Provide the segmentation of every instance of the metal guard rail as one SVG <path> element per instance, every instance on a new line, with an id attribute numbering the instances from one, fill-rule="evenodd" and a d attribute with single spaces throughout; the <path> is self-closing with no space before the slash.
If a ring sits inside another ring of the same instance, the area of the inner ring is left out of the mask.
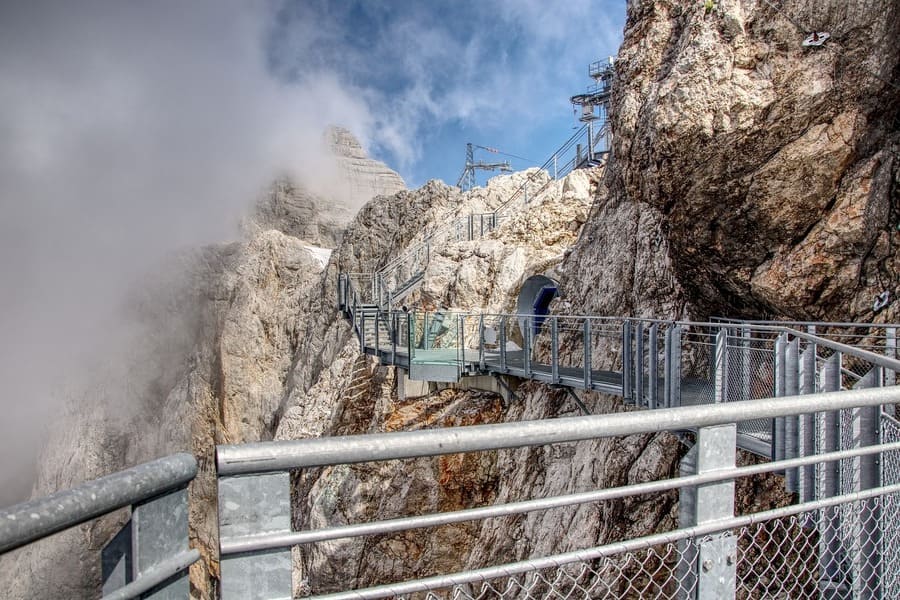
<path id="1" fill-rule="evenodd" d="M 180 453 L 149 462 L 84 483 L 68 490 L 58 492 L 45 497 L 27 501 L 0 511 L 0 555 L 48 536 L 124 507 L 151 503 L 166 494 L 183 489 L 197 474 L 197 462 L 191 454 Z M 184 550 L 142 570 L 128 583 L 104 594 L 104 599 L 121 599 L 138 597 L 186 569 L 200 558 L 198 550 L 189 550 L 185 544 Z M 186 543 L 187 531 L 185 520 L 183 536 Z"/>
<path id="2" fill-rule="evenodd" d="M 470 426 L 445 429 L 285 441 L 217 447 L 219 476 L 244 481 L 296 469 L 563 443 L 652 432 L 697 429 L 695 469 L 682 476 L 618 487 L 474 508 L 303 531 L 286 530 L 222 538 L 222 560 L 251 555 L 272 556 L 277 549 L 351 537 L 379 535 L 481 519 L 487 519 L 680 489 L 689 514 L 676 530 L 610 543 L 602 546 L 474 570 L 330 594 L 322 598 L 385 598 L 460 586 L 591 561 L 619 554 L 653 550 L 656 546 L 678 544 L 679 561 L 694 561 L 696 570 L 688 590 L 704 590 L 698 597 L 721 597 L 723 583 L 735 586 L 737 539 L 731 530 L 810 513 L 816 539 L 833 539 L 854 555 L 853 576 L 840 575 L 855 585 L 888 590 L 891 581 L 880 576 L 877 567 L 894 559 L 876 548 L 871 537 L 894 525 L 891 517 L 880 513 L 877 503 L 900 494 L 900 481 L 874 481 L 869 475 L 881 457 L 900 455 L 900 439 L 886 442 L 877 435 L 856 441 L 849 447 L 826 447 L 817 454 L 742 467 L 735 465 L 735 430 L 738 422 L 813 414 L 821 416 L 861 411 L 859 415 L 881 415 L 880 406 L 900 403 L 900 386 L 762 399 L 723 404 L 537 421 Z M 853 488 L 838 487 L 832 494 L 801 498 L 798 504 L 735 517 L 732 500 L 709 503 L 710 495 L 734 494 L 733 481 L 739 477 L 831 465 L 822 472 L 833 472 L 843 460 L 868 465 Z M 819 545 L 819 584 L 830 585 L 825 568 L 841 557 L 827 545 Z M 463 587 L 461 598 L 482 597 L 478 592 Z M 896 532 L 890 529 L 888 541 L 896 542 Z M 485 588 L 502 596 L 491 583 Z M 706 494 L 702 508 L 697 498 Z"/>
<path id="3" fill-rule="evenodd" d="M 809 395 L 803 395 L 707 405 L 678 407 L 645 412 L 630 412 L 417 431 L 252 443 L 217 446 L 217 466 L 220 475 L 236 475 L 345 464 L 552 444 L 667 430 L 680 430 L 809 413 L 811 408 L 820 413 L 848 408 L 900 403 L 900 386 L 887 388 L 874 388 L 817 394 L 812 408 Z"/>

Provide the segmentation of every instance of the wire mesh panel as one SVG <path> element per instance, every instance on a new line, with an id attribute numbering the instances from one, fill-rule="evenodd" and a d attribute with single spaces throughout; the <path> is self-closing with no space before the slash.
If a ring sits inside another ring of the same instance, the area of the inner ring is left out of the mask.
<path id="1" fill-rule="evenodd" d="M 848 503 L 839 510 L 823 509 L 752 525 L 741 529 L 739 535 L 737 598 L 787 598 L 796 599 L 829 597 L 833 598 L 856 597 L 898 597 L 880 576 L 884 566 L 881 562 L 881 554 L 874 545 L 860 544 L 846 552 L 829 547 L 831 540 L 823 539 L 819 532 L 827 529 L 838 530 L 841 513 L 850 512 L 859 515 L 860 525 L 867 529 L 876 529 L 884 499 L 876 498 Z M 857 564 L 852 564 L 855 553 Z"/>
<path id="2" fill-rule="evenodd" d="M 857 597 L 898 598 L 900 593 L 894 585 L 897 573 L 890 557 L 881 562 L 886 553 L 874 551 L 860 553 L 866 546 L 857 547 L 858 564 L 853 564 L 849 553 L 824 551 L 817 524 L 823 520 L 840 519 L 841 510 L 818 509 L 754 523 L 725 533 L 737 538 L 735 597 L 740 600 L 777 598 L 806 599 Z M 476 572 L 458 574 L 460 583 L 440 581 L 426 591 L 393 597 L 466 600 L 511 599 L 666 598 L 694 598 L 698 592 L 696 572 L 706 566 L 690 563 L 699 545 L 710 538 L 687 537 L 682 544 L 670 543 L 584 560 L 524 571 L 520 563 L 512 566 L 510 574 L 479 579 Z M 891 497 L 877 497 L 845 504 L 848 510 L 858 514 L 866 527 L 890 510 Z"/>
<path id="3" fill-rule="evenodd" d="M 886 598 L 900 598 L 900 526 L 900 494 L 889 494 L 883 497 L 883 504 L 881 508 L 881 541 L 883 561 L 882 570 L 883 586 Z M 881 460 L 881 486 L 886 486 L 900 483 L 900 451 L 890 451 L 882 453 Z M 881 421 L 882 429 L 882 443 L 886 444 L 900 442 L 900 422 L 887 415 L 882 415 Z"/>
<path id="4" fill-rule="evenodd" d="M 496 599 L 511 600 L 621 598 L 629 599 L 652 598 L 667 598 L 672 599 L 693 597 L 695 585 L 692 577 L 678 577 L 677 567 L 682 556 L 676 544 L 666 544 L 656 547 L 588 561 L 582 561 L 469 583 L 431 590 L 424 594 L 400 596 L 409 599 L 413 598 L 467 600 L 481 600 Z"/>

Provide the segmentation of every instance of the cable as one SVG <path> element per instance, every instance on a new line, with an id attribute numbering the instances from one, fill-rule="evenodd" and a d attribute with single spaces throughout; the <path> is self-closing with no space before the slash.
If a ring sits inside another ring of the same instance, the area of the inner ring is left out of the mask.
<path id="1" fill-rule="evenodd" d="M 502 155 L 521 160 L 523 160 L 532 164 L 537 164 L 536 161 L 523 157 L 508 153 L 503 152 L 495 148 L 481 146 L 479 145 L 474 145 L 474 147 L 485 150 L 489 152 Z"/>

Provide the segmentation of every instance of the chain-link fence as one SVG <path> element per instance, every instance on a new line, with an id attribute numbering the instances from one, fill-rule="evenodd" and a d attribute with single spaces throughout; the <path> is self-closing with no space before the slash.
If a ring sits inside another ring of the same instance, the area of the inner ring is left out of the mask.
<path id="1" fill-rule="evenodd" d="M 597 559 L 564 561 L 554 566 L 527 570 L 527 562 L 509 565 L 512 574 L 479 579 L 476 572 L 459 576 L 467 582 L 440 586 L 413 594 L 402 594 L 397 597 L 436 600 L 509 600 L 621 598 L 635 599 L 646 598 L 685 599 L 695 597 L 699 581 L 710 565 L 699 558 L 701 546 L 725 539 L 737 541 L 732 563 L 725 557 L 725 564 L 733 568 L 734 596 L 740 600 L 782 598 L 799 600 L 806 599 L 857 597 L 899 598 L 900 592 L 895 586 L 897 575 L 892 548 L 877 541 L 882 519 L 891 506 L 893 496 L 876 497 L 828 508 L 816 509 L 764 520 L 710 535 L 684 536 L 682 540 L 617 553 L 609 551 L 614 545 L 582 551 L 584 555 L 601 554 Z M 842 538 L 828 532 L 846 532 L 856 535 Z M 856 515 L 855 521 L 846 522 L 846 515 Z M 680 537 L 677 530 L 671 537 Z"/>

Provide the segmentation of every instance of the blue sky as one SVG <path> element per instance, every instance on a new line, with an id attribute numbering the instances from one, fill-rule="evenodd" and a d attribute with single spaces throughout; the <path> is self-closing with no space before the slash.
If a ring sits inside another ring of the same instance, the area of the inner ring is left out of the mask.
<path id="1" fill-rule="evenodd" d="M 587 77 L 588 63 L 614 54 L 621 42 L 625 6 L 617 0 L 572 1 L 561 3 L 527 0 L 499 0 L 488 2 L 338 2 L 299 0 L 279 5 L 269 25 L 266 40 L 267 65 L 281 81 L 302 85 L 304 80 L 325 72 L 337 74 L 342 85 L 363 100 L 372 116 L 361 133 L 372 154 L 399 170 L 411 186 L 437 177 L 454 184 L 463 166 L 465 142 L 488 146 L 541 163 L 569 135 L 576 122 L 568 98 L 583 91 L 592 81 Z M 524 160 L 510 159 L 515 169 L 530 166 Z M 485 161 L 505 158 L 482 152 Z"/>

